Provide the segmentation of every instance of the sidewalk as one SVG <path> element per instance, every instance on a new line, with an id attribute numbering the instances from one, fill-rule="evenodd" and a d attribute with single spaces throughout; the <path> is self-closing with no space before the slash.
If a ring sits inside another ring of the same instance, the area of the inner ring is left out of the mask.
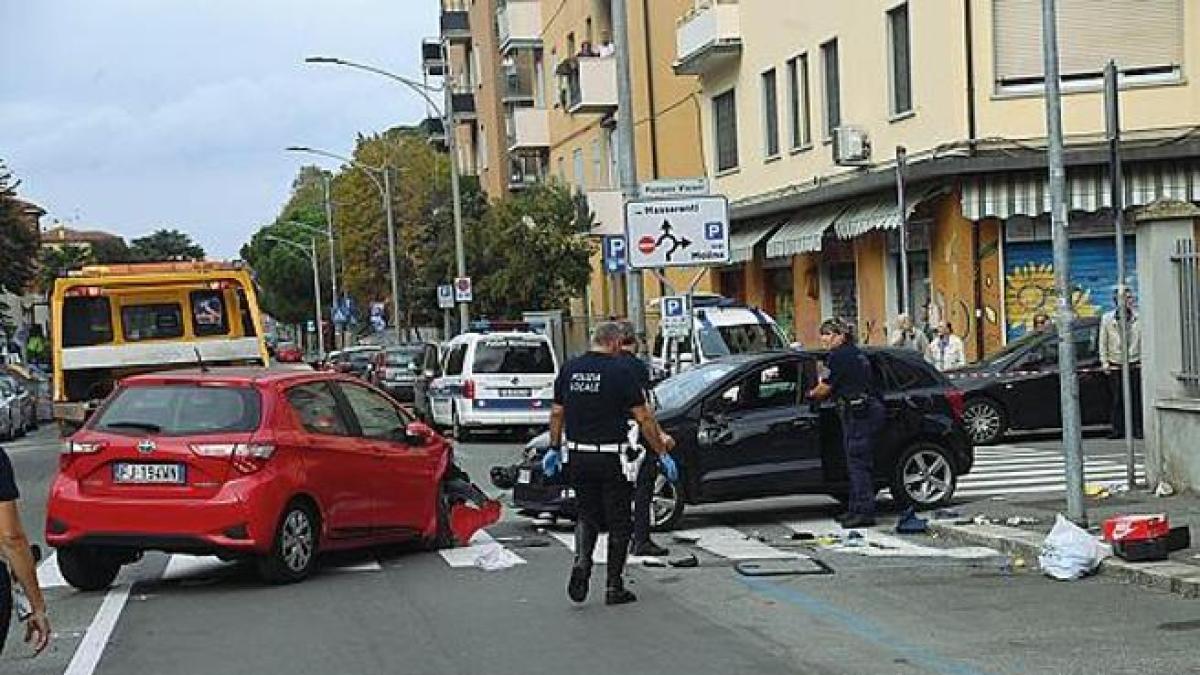
<path id="1" fill-rule="evenodd" d="M 1200 598 L 1200 496 L 1189 494 L 1160 498 L 1144 489 L 1128 493 L 1115 493 L 1105 499 L 1085 498 L 1090 531 L 1098 535 L 1103 520 L 1118 514 L 1167 513 L 1172 527 L 1186 525 L 1191 528 L 1192 548 L 1173 553 L 1166 562 L 1128 562 L 1114 556 L 1102 562 L 1099 573 L 1128 583 L 1160 589 L 1192 598 Z M 1016 495 L 1005 498 L 964 503 L 930 516 L 930 531 L 947 539 L 968 544 L 989 546 L 1023 559 L 1031 569 L 1036 566 L 1042 542 L 1054 523 L 1056 514 L 1066 512 L 1065 497 L 1043 494 L 1039 495 Z M 958 516 L 950 516 L 946 511 L 956 512 Z"/>

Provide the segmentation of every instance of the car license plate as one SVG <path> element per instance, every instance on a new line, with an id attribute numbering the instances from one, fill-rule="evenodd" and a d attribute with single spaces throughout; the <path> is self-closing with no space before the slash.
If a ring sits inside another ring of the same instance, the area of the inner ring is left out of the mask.
<path id="1" fill-rule="evenodd" d="M 504 398 L 527 398 L 531 397 L 532 393 L 531 389 L 527 388 L 502 388 L 500 391 L 500 396 Z"/>
<path id="2" fill-rule="evenodd" d="M 114 482 L 124 484 L 183 484 L 185 480 L 185 467 L 181 464 L 116 463 L 113 469 Z"/>
<path id="3" fill-rule="evenodd" d="M 523 469 L 519 471 L 517 483 L 522 484 L 530 484 L 532 479 L 531 470 L 527 469 Z"/>

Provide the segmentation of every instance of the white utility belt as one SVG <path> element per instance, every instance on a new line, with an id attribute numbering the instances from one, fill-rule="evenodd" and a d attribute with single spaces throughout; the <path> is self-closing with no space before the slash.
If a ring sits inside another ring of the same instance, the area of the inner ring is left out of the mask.
<path id="1" fill-rule="evenodd" d="M 630 447 L 627 443 L 600 444 L 584 443 L 578 443 L 568 440 L 565 445 L 568 450 L 574 452 L 584 452 L 614 454 L 618 454 Z"/>

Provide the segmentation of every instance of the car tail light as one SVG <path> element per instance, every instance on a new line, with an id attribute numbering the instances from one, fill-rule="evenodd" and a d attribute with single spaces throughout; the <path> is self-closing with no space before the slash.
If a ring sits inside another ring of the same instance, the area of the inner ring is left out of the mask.
<path id="1" fill-rule="evenodd" d="M 233 466 L 241 472 L 247 474 L 259 471 L 273 455 L 276 449 L 274 445 L 250 443 L 214 443 L 212 444 L 192 444 L 191 449 L 194 454 L 201 457 L 218 458 L 231 458 Z"/>
<path id="2" fill-rule="evenodd" d="M 464 381 L 463 388 L 463 397 L 466 399 L 471 400 L 475 398 L 476 390 L 475 382 L 469 379 Z"/>
<path id="3" fill-rule="evenodd" d="M 101 452 L 105 447 L 105 443 L 101 442 L 91 442 L 69 441 L 65 444 L 64 451 L 64 455 L 80 455 L 95 454 Z"/>
<path id="4" fill-rule="evenodd" d="M 965 398 L 963 392 L 957 389 L 948 389 L 945 393 L 946 399 L 950 407 L 956 421 L 962 421 L 965 408 Z"/>

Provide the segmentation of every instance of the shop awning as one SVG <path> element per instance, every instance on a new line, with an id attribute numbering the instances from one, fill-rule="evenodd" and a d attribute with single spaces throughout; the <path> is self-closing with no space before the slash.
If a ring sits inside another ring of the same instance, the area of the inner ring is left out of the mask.
<path id="1" fill-rule="evenodd" d="M 753 257 L 753 250 L 756 245 L 771 234 L 783 224 L 786 219 L 778 217 L 773 217 L 754 221 L 742 227 L 734 228 L 730 235 L 730 264 L 744 263 Z"/>
<path id="2" fill-rule="evenodd" d="M 987 218 L 1006 219 L 1013 216 L 1037 217 L 1052 211 L 1047 177 L 1044 172 L 1027 173 L 993 174 L 963 179 L 961 200 L 964 217 L 975 221 Z M 1133 165 L 1125 168 L 1125 202 L 1127 207 L 1144 206 L 1161 199 L 1200 203 L 1200 162 Z M 1086 167 L 1067 171 L 1067 198 L 1069 211 L 1093 212 L 1112 207 L 1107 167 Z"/>
<path id="3" fill-rule="evenodd" d="M 895 193 L 876 194 L 876 195 L 852 202 L 834 222 L 834 229 L 838 237 L 845 240 L 856 238 L 873 230 L 890 230 L 899 228 L 900 222 Z M 950 192 L 947 185 L 927 185 L 920 187 L 914 187 L 906 194 L 907 210 L 906 216 L 910 216 L 919 204 L 936 196 Z"/>
<path id="4" fill-rule="evenodd" d="M 820 251 L 824 234 L 846 207 L 843 203 L 834 205 L 822 205 L 800 210 L 791 216 L 788 220 L 767 242 L 766 256 L 769 258 L 784 257 L 796 254 Z"/>

